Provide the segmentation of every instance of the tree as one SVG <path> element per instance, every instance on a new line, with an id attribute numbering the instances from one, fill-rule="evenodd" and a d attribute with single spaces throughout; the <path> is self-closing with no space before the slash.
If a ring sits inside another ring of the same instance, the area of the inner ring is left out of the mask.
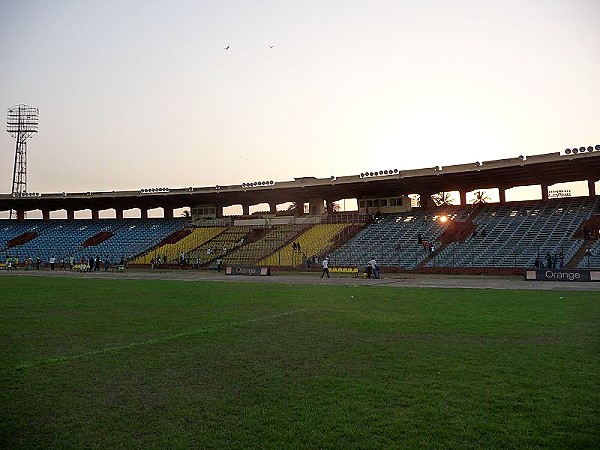
<path id="1" fill-rule="evenodd" d="M 415 194 L 413 195 L 409 195 L 409 198 L 411 198 L 411 206 L 415 206 L 420 207 L 421 205 L 421 199 L 419 194 Z"/>
<path id="2" fill-rule="evenodd" d="M 338 202 L 333 202 L 332 212 L 338 212 L 342 209 L 341 208 Z M 327 203 L 325 203 L 325 208 L 323 209 L 327 212 L 329 212 Z"/>
<path id="3" fill-rule="evenodd" d="M 440 193 L 433 194 L 431 197 L 436 206 L 441 206 L 448 205 L 452 204 L 453 200 L 453 198 L 451 194 L 447 192 L 438 192 Z"/>
<path id="4" fill-rule="evenodd" d="M 475 199 L 473 200 L 473 204 L 482 204 L 486 203 L 492 199 L 487 195 L 485 191 L 478 191 L 474 192 Z"/>

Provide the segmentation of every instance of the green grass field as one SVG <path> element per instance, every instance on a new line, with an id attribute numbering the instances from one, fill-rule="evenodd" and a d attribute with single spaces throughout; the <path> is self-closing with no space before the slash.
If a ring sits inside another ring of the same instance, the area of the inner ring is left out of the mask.
<path id="1" fill-rule="evenodd" d="M 9 449 L 62 448 L 132 449 L 193 448 L 319 448 L 342 449 L 412 448 L 416 449 L 523 448 L 600 448 L 600 299 L 595 292 L 575 292 L 407 289 L 361 286 L 313 286 L 240 283 L 114 280 L 12 276 L 0 276 L 0 372 L 1 406 L 0 447 Z"/>

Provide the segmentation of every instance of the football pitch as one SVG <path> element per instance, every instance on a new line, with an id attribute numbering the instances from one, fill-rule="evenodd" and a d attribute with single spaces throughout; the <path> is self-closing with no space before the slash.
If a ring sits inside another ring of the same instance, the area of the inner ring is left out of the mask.
<path id="1" fill-rule="evenodd" d="M 410 288 L 356 285 L 296 285 L 244 282 L 101 279 L 15 276 L 0 276 L 0 447 L 8 449 L 90 448 L 102 449 L 283 448 L 365 449 L 600 448 L 600 297 L 597 292 Z"/>

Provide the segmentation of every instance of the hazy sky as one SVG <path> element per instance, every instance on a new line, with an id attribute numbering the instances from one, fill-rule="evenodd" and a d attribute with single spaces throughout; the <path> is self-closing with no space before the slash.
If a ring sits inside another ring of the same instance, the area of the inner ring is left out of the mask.
<path id="1" fill-rule="evenodd" d="M 28 191 L 51 192 L 201 186 L 263 180 L 287 180 L 302 176 L 354 175 L 366 170 L 419 168 L 561 151 L 568 147 L 600 144 L 600 1 L 596 0 L 392 0 L 280 1 L 224 0 L 162 1 L 100 0 L 28 1 L 0 1 L 0 103 L 5 121 L 7 108 L 24 102 L 40 109 L 40 128 L 28 147 Z M 0 135 L 0 193 L 11 191 L 15 142 L 5 131 Z"/>

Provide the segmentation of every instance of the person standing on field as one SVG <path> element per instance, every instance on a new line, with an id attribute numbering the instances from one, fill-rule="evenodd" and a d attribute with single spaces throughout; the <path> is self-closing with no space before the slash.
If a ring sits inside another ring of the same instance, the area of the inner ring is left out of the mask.
<path id="1" fill-rule="evenodd" d="M 328 279 L 329 277 L 330 279 L 329 270 L 329 258 L 327 257 L 323 259 L 322 266 L 323 269 L 320 278 L 323 278 L 326 273 Z"/>

